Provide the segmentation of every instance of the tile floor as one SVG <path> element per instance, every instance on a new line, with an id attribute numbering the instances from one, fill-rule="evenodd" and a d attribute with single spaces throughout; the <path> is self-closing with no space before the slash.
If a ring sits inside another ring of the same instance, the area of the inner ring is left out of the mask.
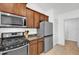
<path id="1" fill-rule="evenodd" d="M 41 55 L 79 55 L 79 48 L 77 46 L 77 42 L 71 41 L 66 41 L 65 44 L 65 46 L 57 45 L 52 49 L 46 53 L 42 53 Z"/>

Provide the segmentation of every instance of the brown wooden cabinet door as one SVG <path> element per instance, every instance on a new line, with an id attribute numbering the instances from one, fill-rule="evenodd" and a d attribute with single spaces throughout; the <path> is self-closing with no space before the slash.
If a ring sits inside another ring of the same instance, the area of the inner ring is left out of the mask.
<path id="1" fill-rule="evenodd" d="M 15 14 L 23 16 L 26 16 L 26 5 L 22 3 L 14 3 L 13 12 Z"/>
<path id="2" fill-rule="evenodd" d="M 45 20 L 45 16 L 42 14 L 40 14 L 40 21 L 44 21 Z"/>
<path id="3" fill-rule="evenodd" d="M 26 16 L 26 4 L 24 3 L 0 3 L 0 11 L 5 12 L 12 13 L 17 15 Z"/>
<path id="4" fill-rule="evenodd" d="M 38 54 L 42 53 L 44 50 L 44 40 L 43 39 L 39 39 L 38 42 Z"/>
<path id="5" fill-rule="evenodd" d="M 40 18 L 39 16 L 40 16 L 38 12 L 34 12 L 34 28 L 39 28 L 40 20 L 39 22 Z"/>
<path id="6" fill-rule="evenodd" d="M 22 9 L 21 14 L 26 17 L 26 3 L 23 3 L 22 5 Z"/>
<path id="7" fill-rule="evenodd" d="M 33 40 L 35 41 L 31 41 L 29 44 L 29 54 L 32 55 L 37 55 L 37 40 Z"/>
<path id="8" fill-rule="evenodd" d="M 43 38 L 39 39 L 38 37 L 38 39 L 31 41 L 30 40 L 29 47 L 29 55 L 37 55 L 41 54 L 44 50 L 44 42 Z"/>
<path id="9" fill-rule="evenodd" d="M 13 13 L 13 8 L 14 4 L 12 3 L 0 3 L 0 11 L 5 12 Z"/>
<path id="10" fill-rule="evenodd" d="M 48 16 L 45 15 L 45 21 L 48 21 Z"/>
<path id="11" fill-rule="evenodd" d="M 34 11 L 31 10 L 26 8 L 26 16 L 27 20 L 26 18 L 27 22 L 27 27 L 32 28 L 34 27 Z"/>
<path id="12" fill-rule="evenodd" d="M 29 52 L 30 55 L 37 55 L 37 42 L 36 44 L 30 45 Z"/>

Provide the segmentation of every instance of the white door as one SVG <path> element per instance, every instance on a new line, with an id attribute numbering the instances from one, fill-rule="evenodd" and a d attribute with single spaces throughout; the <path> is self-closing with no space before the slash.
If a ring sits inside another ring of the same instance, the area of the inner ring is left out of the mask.
<path id="1" fill-rule="evenodd" d="M 79 20 L 75 19 L 72 19 L 65 21 L 65 38 L 66 40 L 77 41 L 77 40 L 79 36 L 79 28 L 78 30 L 79 26 Z"/>

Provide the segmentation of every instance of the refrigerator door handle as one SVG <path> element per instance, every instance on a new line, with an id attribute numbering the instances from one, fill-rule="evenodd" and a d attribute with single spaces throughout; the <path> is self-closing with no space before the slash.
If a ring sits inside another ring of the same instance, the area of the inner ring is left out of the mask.
<path id="1" fill-rule="evenodd" d="M 52 35 L 46 35 L 48 36 L 43 36 L 45 37 L 54 36 Z"/>

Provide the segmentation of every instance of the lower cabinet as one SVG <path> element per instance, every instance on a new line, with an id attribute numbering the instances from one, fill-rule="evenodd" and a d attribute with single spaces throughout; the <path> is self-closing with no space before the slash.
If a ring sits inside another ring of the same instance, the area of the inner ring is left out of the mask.
<path id="1" fill-rule="evenodd" d="M 38 44 L 37 48 L 38 50 L 38 54 L 42 53 L 44 50 L 44 40 L 42 39 L 38 39 Z"/>
<path id="2" fill-rule="evenodd" d="M 41 54 L 44 50 L 44 43 L 43 39 L 36 39 L 31 41 L 30 40 L 29 47 L 29 55 L 37 55 Z"/>
<path id="3" fill-rule="evenodd" d="M 29 55 L 37 55 L 38 54 L 37 51 L 37 40 L 32 40 L 31 42 L 30 40 L 29 47 Z"/>

